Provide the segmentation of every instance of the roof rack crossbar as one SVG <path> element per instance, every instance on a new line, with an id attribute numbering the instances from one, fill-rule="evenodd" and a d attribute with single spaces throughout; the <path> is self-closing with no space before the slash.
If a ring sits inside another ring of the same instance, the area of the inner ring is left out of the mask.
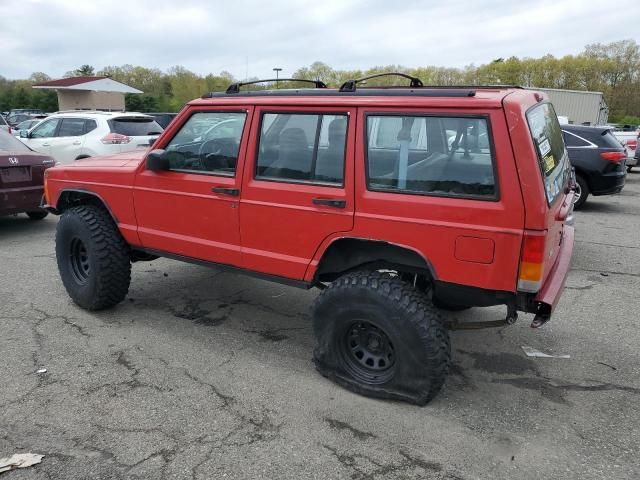
<path id="1" fill-rule="evenodd" d="M 323 82 L 319 80 L 300 79 L 290 78 L 278 78 L 274 79 L 265 79 L 246 82 L 237 82 L 230 85 L 227 89 L 225 93 L 228 94 L 234 94 L 240 92 L 240 87 L 254 84 L 272 82 L 277 82 L 290 81 L 310 83 L 314 84 L 315 88 L 327 88 L 327 85 Z"/>
<path id="2" fill-rule="evenodd" d="M 386 76 L 399 76 L 410 80 L 410 88 L 418 88 L 423 87 L 423 82 L 419 78 L 415 77 L 399 72 L 388 72 L 368 76 L 357 79 L 348 80 L 342 84 L 339 90 L 341 92 L 355 92 L 357 84 L 373 78 L 381 77 Z"/>

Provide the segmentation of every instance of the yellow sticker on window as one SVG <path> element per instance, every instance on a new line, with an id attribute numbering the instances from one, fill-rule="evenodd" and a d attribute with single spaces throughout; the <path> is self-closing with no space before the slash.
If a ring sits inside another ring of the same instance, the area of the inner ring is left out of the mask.
<path id="1" fill-rule="evenodd" d="M 548 155 L 544 157 L 545 165 L 545 173 L 549 173 L 555 166 L 555 161 L 552 155 Z"/>

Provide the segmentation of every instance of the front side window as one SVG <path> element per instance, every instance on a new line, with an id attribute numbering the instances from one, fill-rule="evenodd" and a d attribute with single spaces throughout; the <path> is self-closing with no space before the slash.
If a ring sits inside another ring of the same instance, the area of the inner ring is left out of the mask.
<path id="1" fill-rule="evenodd" d="M 200 112 L 192 115 L 168 144 L 165 148 L 169 161 L 171 170 L 198 173 L 211 173 L 231 176 L 235 174 L 241 140 L 246 118 L 246 112 Z"/>
<path id="2" fill-rule="evenodd" d="M 31 138 L 46 138 L 53 137 L 54 135 L 60 119 L 53 119 L 45 121 L 35 128 L 31 134 Z"/>
<path id="3" fill-rule="evenodd" d="M 85 131 L 85 120 L 81 118 L 63 118 L 62 120 L 56 136 L 59 137 L 72 137 L 84 135 Z"/>
<path id="4" fill-rule="evenodd" d="M 486 118 L 425 116 L 411 115 L 367 115 L 367 186 L 372 190 L 442 196 L 461 196 L 494 199 L 498 197 L 494 171 L 494 156 L 492 150 Z"/>
<path id="5" fill-rule="evenodd" d="M 262 179 L 323 184 L 334 186 L 343 185 L 347 126 L 347 116 L 343 114 L 312 114 L 266 113 L 262 118 L 259 148 L 256 170 L 256 178 Z"/>
<path id="6" fill-rule="evenodd" d="M 567 183 L 570 175 L 566 151 L 561 128 L 552 105 L 548 103 L 543 103 L 532 108 L 526 114 L 532 139 L 537 152 L 541 175 L 544 182 L 547 199 L 550 206 L 559 197 Z"/>

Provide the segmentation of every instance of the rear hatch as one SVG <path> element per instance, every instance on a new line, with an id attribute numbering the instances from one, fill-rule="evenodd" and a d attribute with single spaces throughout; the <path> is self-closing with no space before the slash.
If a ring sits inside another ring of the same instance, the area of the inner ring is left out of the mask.
<path id="1" fill-rule="evenodd" d="M 558 257 L 563 234 L 564 224 L 572 209 L 572 202 L 573 196 L 569 194 L 569 187 L 572 169 L 568 158 L 560 125 L 553 107 L 550 103 L 541 103 L 528 110 L 526 115 L 529 128 L 537 156 L 539 167 L 538 171 L 543 183 L 547 207 L 545 217 L 545 230 L 525 232 L 525 244 L 522 250 L 534 252 L 531 259 L 533 264 L 538 264 L 542 268 L 541 276 L 538 281 L 528 285 L 520 280 L 519 285 L 520 290 L 536 292 L 545 283 Z"/>
<path id="2" fill-rule="evenodd" d="M 113 138 L 113 143 L 117 143 L 121 146 L 120 151 L 123 152 L 139 149 L 146 149 L 154 142 L 163 131 L 163 128 L 157 123 L 153 117 L 145 115 L 126 115 L 128 116 L 115 117 L 107 121 L 112 133 L 108 136 Z"/>
<path id="3" fill-rule="evenodd" d="M 44 181 L 44 170 L 54 165 L 54 161 L 51 157 L 40 154 L 30 149 L 20 141 L 11 135 L 4 132 L 0 132 L 0 190 L 7 189 L 13 189 L 36 186 L 42 186 Z"/>

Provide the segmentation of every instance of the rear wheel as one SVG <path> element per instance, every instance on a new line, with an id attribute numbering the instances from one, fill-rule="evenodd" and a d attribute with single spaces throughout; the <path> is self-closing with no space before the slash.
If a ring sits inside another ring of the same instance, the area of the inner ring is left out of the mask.
<path id="1" fill-rule="evenodd" d="M 91 205 L 83 205 L 66 210 L 58 223 L 56 235 L 56 257 L 61 278 L 68 293 L 75 303 L 88 310 L 98 310 L 112 307 L 124 299 L 128 291 L 130 280 L 131 264 L 129 258 L 130 249 L 121 235 L 111 217 L 103 208 Z"/>
<path id="2" fill-rule="evenodd" d="M 587 183 L 585 179 L 580 175 L 576 175 L 576 181 L 574 201 L 574 209 L 579 209 L 583 206 L 586 201 L 589 194 L 589 188 Z"/>
<path id="3" fill-rule="evenodd" d="M 633 166 L 628 166 L 627 168 L 627 172 L 630 173 L 632 172 Z"/>
<path id="4" fill-rule="evenodd" d="M 48 216 L 48 212 L 44 210 L 39 210 L 37 211 L 32 211 L 26 212 L 26 213 L 31 220 L 41 220 Z"/>
<path id="5" fill-rule="evenodd" d="M 320 294 L 313 308 L 313 320 L 316 342 L 314 361 L 320 373 L 356 393 L 378 398 L 402 400 L 421 405 L 428 403 L 442 388 L 448 371 L 450 360 L 450 346 L 448 333 L 438 312 L 433 306 L 426 295 L 398 277 L 380 272 L 359 271 L 350 273 L 336 280 Z"/>

